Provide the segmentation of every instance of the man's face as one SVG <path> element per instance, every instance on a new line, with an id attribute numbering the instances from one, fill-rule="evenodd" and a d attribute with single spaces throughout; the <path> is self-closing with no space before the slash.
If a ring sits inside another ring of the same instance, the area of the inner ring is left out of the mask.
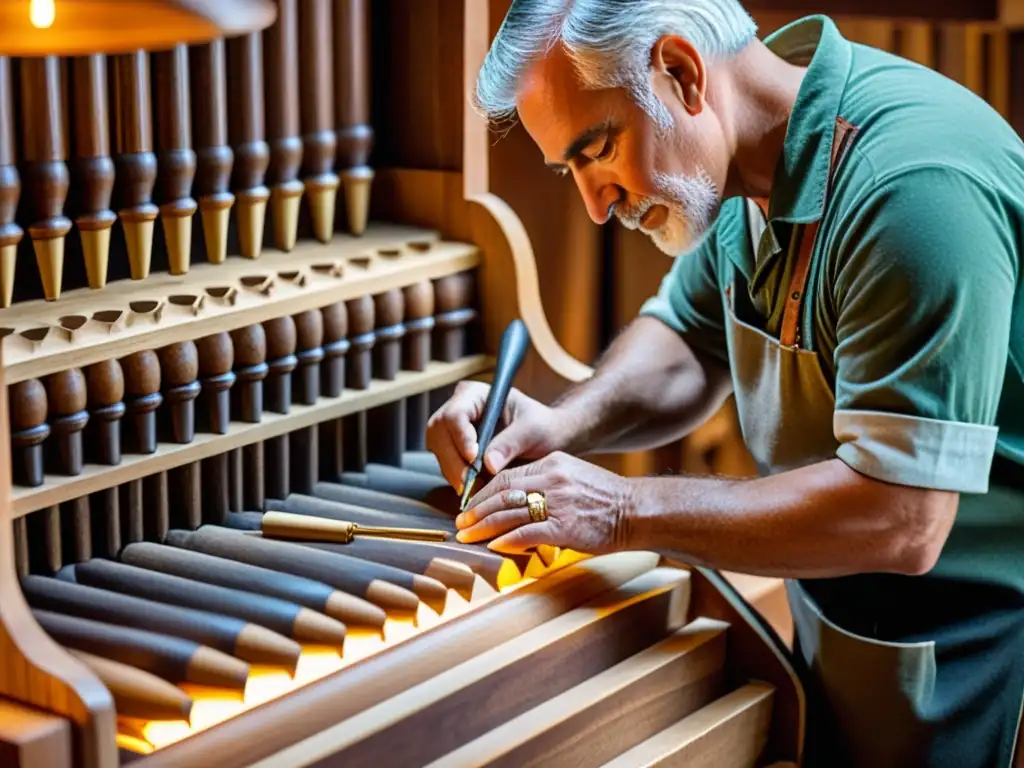
<path id="1" fill-rule="evenodd" d="M 688 249 L 702 235 L 718 213 L 727 168 L 720 124 L 705 100 L 703 65 L 684 41 L 658 43 L 651 90 L 646 95 L 657 118 L 651 116 L 625 88 L 589 90 L 582 87 L 571 60 L 559 45 L 527 72 L 518 102 L 518 113 L 522 123 L 544 155 L 545 162 L 558 173 L 572 173 L 592 219 L 602 225 L 612 213 L 627 227 L 642 230 L 667 254 L 674 256 Z M 692 53 L 696 63 L 686 57 Z"/>

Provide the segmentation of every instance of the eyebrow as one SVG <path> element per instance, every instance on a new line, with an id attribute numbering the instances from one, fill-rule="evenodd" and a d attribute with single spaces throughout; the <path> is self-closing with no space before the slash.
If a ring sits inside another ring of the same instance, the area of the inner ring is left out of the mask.
<path id="1" fill-rule="evenodd" d="M 599 124 L 586 129 L 577 136 L 569 145 L 563 155 L 563 162 L 557 163 L 545 163 L 548 168 L 555 171 L 564 169 L 568 163 L 582 153 L 583 150 L 601 136 L 609 133 L 610 127 L 610 123 L 606 120 Z"/>

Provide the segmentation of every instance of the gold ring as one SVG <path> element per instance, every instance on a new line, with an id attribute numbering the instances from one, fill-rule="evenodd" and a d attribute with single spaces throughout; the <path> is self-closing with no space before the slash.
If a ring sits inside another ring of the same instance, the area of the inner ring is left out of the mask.
<path id="1" fill-rule="evenodd" d="M 530 515 L 533 522 L 542 522 L 546 520 L 548 515 L 546 500 L 543 494 L 538 492 L 532 492 L 527 495 L 527 504 Z"/>

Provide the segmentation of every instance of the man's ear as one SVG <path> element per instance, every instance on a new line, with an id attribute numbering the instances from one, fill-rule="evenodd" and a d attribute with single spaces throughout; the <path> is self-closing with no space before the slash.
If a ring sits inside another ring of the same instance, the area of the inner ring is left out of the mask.
<path id="1" fill-rule="evenodd" d="M 656 77 L 664 76 L 673 92 L 689 114 L 694 115 L 701 113 L 705 103 L 706 73 L 703 60 L 695 48 L 685 39 L 676 35 L 664 35 L 656 41 L 651 52 L 651 62 Z"/>

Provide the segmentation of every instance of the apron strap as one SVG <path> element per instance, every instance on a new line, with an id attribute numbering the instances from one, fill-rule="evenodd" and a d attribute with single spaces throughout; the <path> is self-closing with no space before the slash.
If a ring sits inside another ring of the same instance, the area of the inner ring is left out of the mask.
<path id="1" fill-rule="evenodd" d="M 789 286 L 780 335 L 780 344 L 789 347 L 798 346 L 801 310 L 814 246 L 820 222 L 816 221 L 799 227 L 798 254 Z M 829 197 L 835 172 L 853 141 L 858 129 L 842 117 L 838 117 L 833 140 L 825 201 L 826 206 Z"/>

